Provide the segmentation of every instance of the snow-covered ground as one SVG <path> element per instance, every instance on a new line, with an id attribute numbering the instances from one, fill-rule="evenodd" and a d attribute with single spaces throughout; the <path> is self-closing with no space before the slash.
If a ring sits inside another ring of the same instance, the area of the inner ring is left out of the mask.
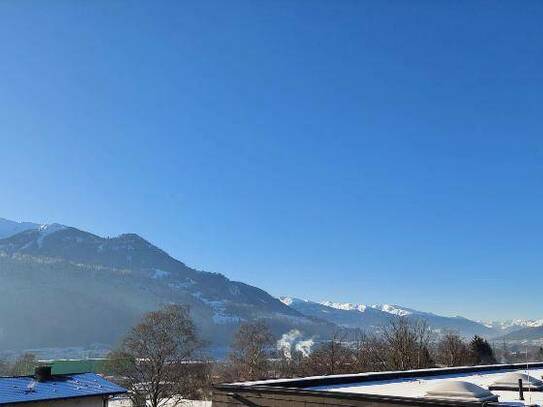
<path id="1" fill-rule="evenodd" d="M 183 399 L 180 401 L 176 400 L 166 401 L 160 407 L 211 407 L 211 401 L 191 400 L 187 400 Z M 110 400 L 108 406 L 111 407 L 135 407 L 132 403 L 129 398 L 123 397 L 118 397 Z"/>

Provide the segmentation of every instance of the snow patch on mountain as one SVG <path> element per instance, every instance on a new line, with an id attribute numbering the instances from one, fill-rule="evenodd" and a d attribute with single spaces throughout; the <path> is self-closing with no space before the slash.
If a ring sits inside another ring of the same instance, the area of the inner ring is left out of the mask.
<path id="1" fill-rule="evenodd" d="M 370 305 L 371 308 L 375 309 L 391 314 L 401 316 L 405 316 L 412 315 L 413 311 L 400 307 L 396 305 L 384 304 L 378 304 L 374 305 Z"/>
<path id="2" fill-rule="evenodd" d="M 215 323 L 220 324 L 238 323 L 244 321 L 245 319 L 239 316 L 229 314 L 226 310 L 227 300 L 211 300 L 204 297 L 202 293 L 198 291 L 199 292 L 192 293 L 192 296 L 197 298 L 205 304 L 209 306 L 213 309 L 213 314 L 212 318 Z"/>
<path id="3" fill-rule="evenodd" d="M 526 328 L 535 328 L 543 326 L 543 319 L 535 320 L 529 320 L 515 319 L 517 320 L 493 321 L 478 321 L 483 324 L 489 328 L 496 329 L 504 331 L 509 331 L 517 329 Z"/>
<path id="4" fill-rule="evenodd" d="M 161 279 L 169 276 L 170 274 L 170 272 L 158 269 L 154 269 L 151 278 L 156 279 Z"/>
<path id="5" fill-rule="evenodd" d="M 52 223 L 54 224 L 44 224 L 39 227 L 39 235 L 36 241 L 39 248 L 41 248 L 43 244 L 43 240 L 48 236 L 52 234 L 62 230 L 67 229 L 67 227 L 63 225 L 56 223 Z"/>
<path id="6" fill-rule="evenodd" d="M 416 320 L 426 321 L 431 329 L 436 332 L 442 332 L 446 330 L 453 330 L 468 338 L 476 334 L 481 336 L 492 337 L 498 336 L 499 332 L 480 323 L 461 317 L 444 316 L 391 304 L 368 305 L 344 302 L 330 301 L 315 302 L 288 297 L 281 300 L 289 306 L 302 314 L 321 319 L 346 328 L 354 328 L 369 331 L 376 331 L 396 317 L 406 317 Z"/>
<path id="7" fill-rule="evenodd" d="M 201 292 L 198 291 L 191 294 L 192 296 L 197 298 L 205 304 L 210 306 L 216 310 L 223 310 L 225 306 L 226 302 L 225 300 L 211 300 L 207 298 L 205 298 Z"/>
<path id="8" fill-rule="evenodd" d="M 367 308 L 367 306 L 363 304 L 344 303 L 329 301 L 323 301 L 319 304 L 329 307 L 342 310 L 353 311 L 365 312 Z"/>
<path id="9" fill-rule="evenodd" d="M 290 306 L 297 302 L 300 303 L 306 303 L 311 301 L 307 300 L 291 297 L 283 296 L 278 299 L 284 304 L 288 306 Z"/>
<path id="10" fill-rule="evenodd" d="M 363 304 L 350 303 L 346 303 L 330 301 L 320 301 L 319 304 L 336 309 L 350 311 L 354 311 L 365 312 L 369 308 L 371 308 L 394 315 L 403 316 L 413 315 L 414 311 L 396 305 L 384 304 L 367 305 Z M 291 301 L 292 304 L 292 298 Z"/>

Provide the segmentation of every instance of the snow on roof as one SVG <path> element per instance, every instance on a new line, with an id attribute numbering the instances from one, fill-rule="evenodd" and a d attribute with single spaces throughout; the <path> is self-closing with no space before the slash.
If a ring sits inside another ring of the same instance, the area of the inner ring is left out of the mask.
<path id="1" fill-rule="evenodd" d="M 315 376 L 287 379 L 276 379 L 222 384 L 214 386 L 221 390 L 230 392 L 241 391 L 252 391 L 268 393 L 286 390 L 316 393 L 324 397 L 347 399 L 367 396 L 373 399 L 384 398 L 405 398 L 412 403 L 414 399 L 420 398 L 429 401 L 441 399 L 449 403 L 471 401 L 479 403 L 495 400 L 497 395 L 499 405 L 520 407 L 529 406 L 543 406 L 543 388 L 535 387 L 543 376 L 543 361 L 526 364 L 502 364 L 458 367 L 432 368 L 417 370 L 378 372 L 370 372 L 351 374 Z M 494 388 L 493 383 L 509 383 L 516 380 L 517 388 Z M 518 385 L 518 378 L 523 379 L 524 400 L 521 400 Z"/>
<path id="2" fill-rule="evenodd" d="M 385 396 L 424 398 L 429 396 L 433 398 L 443 398 L 438 396 L 439 392 L 446 391 L 447 386 L 451 386 L 452 390 L 456 389 L 460 395 L 462 386 L 455 383 L 469 383 L 484 390 L 488 389 L 492 384 L 503 379 L 507 375 L 513 373 L 525 373 L 535 378 L 543 376 L 543 368 L 531 369 L 527 372 L 521 369 L 507 371 L 501 370 L 480 371 L 461 373 L 463 372 L 440 375 L 433 375 L 392 379 L 386 380 L 367 381 L 355 383 L 317 386 L 306 388 L 310 390 L 356 394 L 365 394 Z M 543 406 L 543 391 L 533 391 L 527 386 L 524 391 L 524 402 L 519 399 L 519 392 L 515 390 L 492 390 L 492 394 L 498 396 L 499 402 L 512 403 L 521 403 L 517 405 L 536 405 Z M 441 387 L 441 386 L 445 386 L 445 390 Z"/>
<path id="3" fill-rule="evenodd" d="M 212 401 L 198 400 L 182 399 L 175 397 L 169 400 L 163 399 L 160 403 L 160 407 L 212 407 Z M 108 407 L 133 407 L 133 401 L 128 397 L 117 397 L 108 401 Z"/>
<path id="4" fill-rule="evenodd" d="M 425 397 L 428 398 L 447 399 L 465 401 L 498 401 L 498 397 L 488 390 L 469 382 L 461 381 L 446 381 L 439 383 L 426 393 Z"/>
<path id="5" fill-rule="evenodd" d="M 0 377 L 0 405 L 18 403 L 37 401 L 96 396 L 105 396 L 126 393 L 127 390 L 110 382 L 98 375 L 93 373 L 82 373 L 84 374 L 62 375 L 53 375 L 51 379 L 42 382 L 36 381 L 33 376 L 6 377 Z"/>
<path id="6" fill-rule="evenodd" d="M 522 380 L 523 389 L 528 390 L 543 390 L 543 381 L 536 378 L 525 373 L 519 372 L 511 372 L 502 375 L 495 381 L 491 384 L 490 389 L 494 388 L 497 390 L 503 389 L 504 390 L 519 390 L 519 380 Z"/>

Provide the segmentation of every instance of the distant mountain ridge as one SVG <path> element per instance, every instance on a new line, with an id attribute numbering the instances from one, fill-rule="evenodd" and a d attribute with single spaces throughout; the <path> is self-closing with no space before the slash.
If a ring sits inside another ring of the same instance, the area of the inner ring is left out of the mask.
<path id="1" fill-rule="evenodd" d="M 30 222 L 18 222 L 9 220 L 4 218 L 0 218 L 0 239 L 6 238 L 14 235 L 21 232 L 26 230 L 37 229 L 41 226 L 39 224 Z"/>
<path id="2" fill-rule="evenodd" d="M 59 224 L 40 224 L 29 222 L 15 222 L 0 218 L 0 349 L 23 349 L 39 347 L 61 347 L 100 344 L 114 345 L 125 332 L 146 312 L 168 303 L 188 304 L 202 336 L 213 346 L 225 350 L 240 322 L 261 319 L 266 321 L 278 337 L 296 328 L 303 337 L 316 341 L 328 338 L 338 327 L 378 331 L 385 322 L 398 315 L 427 320 L 434 331 L 456 330 L 465 336 L 476 334 L 489 337 L 503 336 L 519 328 L 538 329 L 543 321 L 515 321 L 491 324 L 472 321 L 462 317 L 447 317 L 390 304 L 370 305 L 328 301 L 318 302 L 283 297 L 280 301 L 259 288 L 231 280 L 220 274 L 193 269 L 136 234 L 129 233 L 110 238 L 106 238 L 72 227 Z M 538 335 L 537 331 L 528 331 L 531 336 Z"/>
<path id="3" fill-rule="evenodd" d="M 535 341 L 539 346 L 543 340 L 543 326 L 535 326 L 533 327 L 527 327 L 511 331 L 505 335 L 499 338 L 508 341 L 513 341 L 528 342 Z"/>
<path id="4" fill-rule="evenodd" d="M 347 328 L 356 328 L 371 331 L 378 331 L 393 318 L 398 316 L 427 321 L 431 329 L 437 332 L 448 330 L 456 331 L 464 336 L 469 337 L 475 334 L 488 337 L 494 337 L 499 335 L 500 331 L 486 326 L 478 322 L 461 317 L 447 317 L 390 304 L 372 305 L 357 304 L 328 301 L 316 302 L 289 297 L 280 297 L 282 302 L 303 314 L 326 320 Z"/>
<path id="5" fill-rule="evenodd" d="M 511 332 L 525 328 L 535 328 L 543 326 L 543 319 L 537 320 L 528 320 L 516 319 L 518 320 L 494 321 L 478 321 L 481 323 L 491 328 L 500 330 L 505 333 Z"/>
<path id="6" fill-rule="evenodd" d="M 71 227 L 58 224 L 50 224 L 30 228 L 0 240 L 0 348 L 59 347 L 100 343 L 114 345 L 143 313 L 168 303 L 188 304 L 202 336 L 214 346 L 223 348 L 229 344 L 232 334 L 243 320 L 265 319 L 277 335 L 295 328 L 307 335 L 325 337 L 333 331 L 334 324 L 306 316 L 287 306 L 261 289 L 239 282 L 232 281 L 220 274 L 192 269 L 136 234 L 125 234 L 112 238 L 105 238 Z"/>

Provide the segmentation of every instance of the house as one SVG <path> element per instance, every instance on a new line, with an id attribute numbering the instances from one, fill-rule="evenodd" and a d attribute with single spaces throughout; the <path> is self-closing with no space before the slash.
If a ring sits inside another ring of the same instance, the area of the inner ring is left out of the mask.
<path id="1" fill-rule="evenodd" d="M 0 406 L 43 407 L 49 406 L 62 407 L 106 407 L 110 398 L 116 395 L 125 394 L 127 390 L 108 381 L 96 373 L 88 373 L 57 375 L 51 375 L 51 367 L 37 367 L 33 376 L 0 377 Z"/>
<path id="2" fill-rule="evenodd" d="M 214 389 L 212 407 L 337 407 L 442 406 L 517 406 L 543 406 L 543 362 L 529 364 L 509 364 L 383 372 L 258 381 L 216 385 Z"/>

